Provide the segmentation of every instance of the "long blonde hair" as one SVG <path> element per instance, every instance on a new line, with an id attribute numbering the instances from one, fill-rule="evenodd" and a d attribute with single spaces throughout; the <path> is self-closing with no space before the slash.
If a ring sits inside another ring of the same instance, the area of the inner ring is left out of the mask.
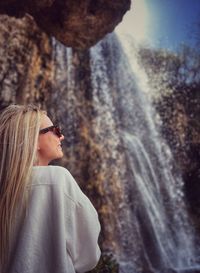
<path id="1" fill-rule="evenodd" d="M 31 105 L 24 106 L 20 105 L 9 105 L 0 115 L 0 265 L 3 265 L 8 257 L 12 225 L 16 210 L 18 205 L 21 200 L 25 200 L 26 192 L 26 188 L 30 180 L 31 171 L 36 159 L 37 144 L 42 114 L 45 114 L 38 107 Z"/>

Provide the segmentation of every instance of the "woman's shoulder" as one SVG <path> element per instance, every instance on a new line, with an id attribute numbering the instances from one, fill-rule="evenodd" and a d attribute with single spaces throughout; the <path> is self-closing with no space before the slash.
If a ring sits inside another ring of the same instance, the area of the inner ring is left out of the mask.
<path id="1" fill-rule="evenodd" d="M 69 171 L 65 168 L 61 166 L 53 165 L 49 165 L 47 166 L 34 166 L 33 169 L 33 174 L 35 175 L 39 175 L 39 174 L 41 175 L 54 176 L 55 173 L 56 176 L 61 175 L 70 175 Z"/>
<path id="2" fill-rule="evenodd" d="M 49 186 L 55 189 L 55 191 L 62 191 L 62 193 L 69 197 L 69 196 L 74 198 L 78 200 L 82 194 L 81 190 L 80 190 L 79 186 L 71 174 L 66 168 L 59 166 L 50 165 L 48 166 L 37 166 L 33 167 L 32 184 L 33 187 L 38 186 Z"/>
<path id="3" fill-rule="evenodd" d="M 33 167 L 32 176 L 32 185 L 39 184 L 56 184 L 56 185 L 61 183 L 67 179 L 67 180 L 71 180 L 71 175 L 69 171 L 65 168 L 60 166 L 47 165 L 49 166 L 35 166 Z"/>

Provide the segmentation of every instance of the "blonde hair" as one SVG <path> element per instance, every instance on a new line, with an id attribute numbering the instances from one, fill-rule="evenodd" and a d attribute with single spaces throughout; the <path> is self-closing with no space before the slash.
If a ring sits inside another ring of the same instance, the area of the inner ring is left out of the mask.
<path id="1" fill-rule="evenodd" d="M 9 254 L 9 249 L 12 225 L 17 207 L 20 202 L 25 203 L 26 198 L 26 188 L 30 180 L 32 168 L 35 163 L 36 159 L 37 144 L 41 120 L 41 116 L 46 113 L 40 110 L 39 108 L 33 105 L 21 106 L 23 105 L 9 105 L 0 115 L 0 265 L 3 266 L 7 259 Z"/>

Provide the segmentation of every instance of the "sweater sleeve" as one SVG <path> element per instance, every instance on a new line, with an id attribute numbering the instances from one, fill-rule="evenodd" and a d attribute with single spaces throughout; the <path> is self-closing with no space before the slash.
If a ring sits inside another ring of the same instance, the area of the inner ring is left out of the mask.
<path id="1" fill-rule="evenodd" d="M 97 264 L 100 257 L 100 250 L 98 244 L 98 238 L 100 230 L 100 224 L 98 218 L 97 212 L 88 198 L 84 194 L 80 189 L 76 182 L 70 174 L 70 179 L 73 184 L 71 194 L 76 201 L 77 198 L 78 202 L 70 202 L 70 213 L 69 211 L 69 207 L 67 208 L 69 217 L 66 226 L 67 235 L 66 238 L 66 245 L 67 251 L 71 258 L 74 267 L 76 272 L 81 273 L 88 271 L 94 268 Z M 66 198 L 70 198 L 67 195 Z"/>

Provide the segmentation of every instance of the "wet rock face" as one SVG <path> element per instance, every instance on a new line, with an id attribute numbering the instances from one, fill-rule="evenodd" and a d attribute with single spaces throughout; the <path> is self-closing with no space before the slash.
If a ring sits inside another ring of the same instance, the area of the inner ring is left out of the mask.
<path id="1" fill-rule="evenodd" d="M 22 18 L 27 13 L 32 15 L 39 26 L 45 31 L 67 46 L 83 49 L 92 46 L 105 36 L 108 33 L 113 31 L 116 26 L 122 19 L 126 11 L 129 10 L 131 1 L 129 0 L 98 0 L 94 1 L 88 0 L 33 0 L 25 1 L 9 0 L 7 1 L 3 0 L 0 4 L 0 13 Z"/>
<path id="2" fill-rule="evenodd" d="M 7 15 L 1 15 L 0 18 L 0 109 L 12 103 L 26 103 L 39 102 L 42 106 L 47 99 L 51 88 L 52 62 L 52 57 L 51 38 L 46 33 L 41 31 L 30 16 L 24 16 L 21 20 Z"/>

